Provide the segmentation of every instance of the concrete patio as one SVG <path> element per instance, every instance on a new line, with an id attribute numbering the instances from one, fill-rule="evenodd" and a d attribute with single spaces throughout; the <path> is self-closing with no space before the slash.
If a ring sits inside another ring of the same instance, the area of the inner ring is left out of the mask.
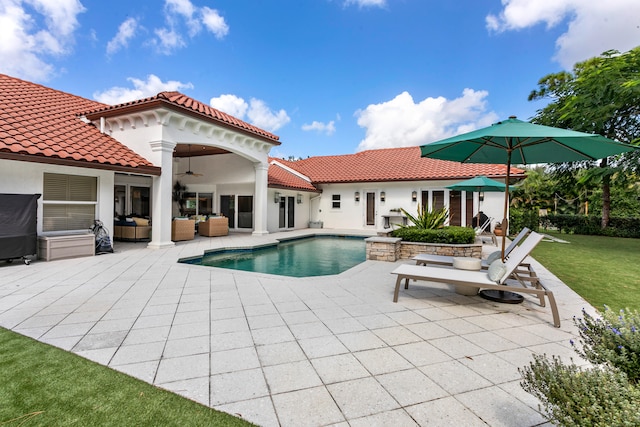
<path id="1" fill-rule="evenodd" d="M 176 259 L 203 254 L 204 249 L 264 244 L 283 236 L 336 232 L 313 229 L 257 237 L 242 234 L 180 242 L 172 249 L 148 250 L 145 243 L 115 243 L 113 254 L 49 262 L 35 261 L 30 265 L 0 263 L 0 326 L 69 351 L 217 409 L 237 415 L 260 426 L 383 426 L 445 425 L 484 426 L 531 426 L 546 425 L 534 398 L 520 388 L 518 368 L 528 365 L 534 353 L 560 356 L 565 360 L 576 356 L 568 341 L 578 335 L 572 320 L 584 307 L 592 314 L 595 310 L 533 259 L 532 264 L 544 283 L 556 296 L 563 327 L 554 329 L 550 309 L 541 307 L 528 295 L 522 305 L 501 304 L 456 294 L 447 285 L 414 286 L 401 291 L 398 303 L 392 302 L 395 279 L 390 273 L 398 263 L 367 261 L 340 275 L 310 278 L 292 278 L 181 264 Z"/>

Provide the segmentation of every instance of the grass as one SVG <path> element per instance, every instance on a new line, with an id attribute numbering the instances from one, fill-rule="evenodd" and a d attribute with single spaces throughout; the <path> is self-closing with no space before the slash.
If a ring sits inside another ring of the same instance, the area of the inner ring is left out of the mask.
<path id="1" fill-rule="evenodd" d="M 640 258 L 640 239 L 633 239 L 596 236 L 560 234 L 546 231 L 540 231 L 570 242 L 569 244 L 542 241 L 532 252 L 534 258 L 597 309 L 603 310 L 605 305 L 616 311 L 627 308 L 640 310 Z"/>
<path id="2" fill-rule="evenodd" d="M 196 403 L 70 353 L 0 328 L 0 426 L 203 426 L 252 426 L 248 422 Z"/>

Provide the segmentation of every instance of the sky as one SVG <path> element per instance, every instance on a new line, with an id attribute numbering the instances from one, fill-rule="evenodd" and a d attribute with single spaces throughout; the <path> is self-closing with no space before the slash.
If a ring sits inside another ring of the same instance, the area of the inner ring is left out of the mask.
<path id="1" fill-rule="evenodd" d="M 640 0 L 267 0 L 0 0 L 0 72 L 104 103 L 115 104 L 155 95 L 162 91 L 178 91 L 279 136 L 282 145 L 272 148 L 270 155 L 282 158 L 345 154 L 371 149 L 420 145 L 479 128 L 513 115 L 527 121 L 547 102 L 526 100 L 544 75 L 572 69 L 574 64 L 613 49 L 623 52 L 640 45 Z"/>

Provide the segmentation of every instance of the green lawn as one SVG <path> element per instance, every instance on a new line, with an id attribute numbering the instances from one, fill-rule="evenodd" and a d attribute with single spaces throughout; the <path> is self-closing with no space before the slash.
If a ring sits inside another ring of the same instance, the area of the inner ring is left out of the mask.
<path id="1" fill-rule="evenodd" d="M 222 413 L 92 362 L 70 353 L 0 328 L 0 426 L 187 426 L 248 426 L 253 425 L 238 418 Z"/>
<path id="2" fill-rule="evenodd" d="M 533 251 L 533 257 L 597 309 L 602 310 L 605 305 L 616 311 L 625 308 L 640 310 L 640 239 L 632 239 L 595 236 L 559 234 L 542 230 L 540 231 L 570 242 L 567 244 L 542 241 Z"/>

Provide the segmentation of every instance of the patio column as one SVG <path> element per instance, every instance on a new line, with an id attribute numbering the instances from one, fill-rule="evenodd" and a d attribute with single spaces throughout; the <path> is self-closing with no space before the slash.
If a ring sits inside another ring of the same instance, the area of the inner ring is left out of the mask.
<path id="1" fill-rule="evenodd" d="M 151 148 L 155 156 L 155 160 L 159 162 L 161 167 L 161 176 L 153 176 L 152 221 L 152 236 L 147 248 L 159 249 L 174 246 L 175 244 L 171 239 L 172 202 L 173 152 L 177 144 L 174 142 L 161 140 L 150 142 Z"/>
<path id="2" fill-rule="evenodd" d="M 255 174 L 254 207 L 254 228 L 253 235 L 263 235 L 268 234 L 267 225 L 267 211 L 268 173 L 269 163 L 258 162 L 254 164 Z"/>

